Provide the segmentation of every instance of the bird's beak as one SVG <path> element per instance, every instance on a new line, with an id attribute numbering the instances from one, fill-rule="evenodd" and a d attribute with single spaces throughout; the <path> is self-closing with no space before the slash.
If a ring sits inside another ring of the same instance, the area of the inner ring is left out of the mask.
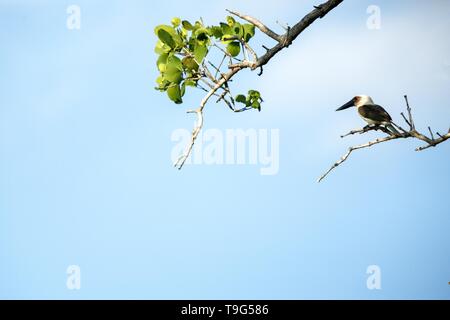
<path id="1" fill-rule="evenodd" d="M 351 100 L 336 110 L 336 111 L 340 111 L 351 107 L 356 106 L 354 105 L 354 101 L 353 99 Z"/>

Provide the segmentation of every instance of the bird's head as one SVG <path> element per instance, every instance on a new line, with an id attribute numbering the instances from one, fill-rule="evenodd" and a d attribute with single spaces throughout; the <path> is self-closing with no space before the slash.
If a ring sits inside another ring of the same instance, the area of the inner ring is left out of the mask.
<path id="1" fill-rule="evenodd" d="M 340 111 L 351 107 L 358 107 L 363 105 L 372 104 L 373 104 L 373 101 L 371 97 L 366 95 L 357 95 L 348 102 L 336 110 L 336 111 Z"/>

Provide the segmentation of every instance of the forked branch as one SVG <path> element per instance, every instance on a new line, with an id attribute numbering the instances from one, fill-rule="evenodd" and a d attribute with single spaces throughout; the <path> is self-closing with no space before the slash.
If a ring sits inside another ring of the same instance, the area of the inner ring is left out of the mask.
<path id="1" fill-rule="evenodd" d="M 246 59 L 235 64 L 229 64 L 227 73 L 221 73 L 221 77 L 214 82 L 214 84 L 200 103 L 200 106 L 194 110 L 188 111 L 188 113 L 195 113 L 197 116 L 197 122 L 193 130 L 190 141 L 184 153 L 179 157 L 174 166 L 181 169 L 191 153 L 197 137 L 203 126 L 204 121 L 203 114 L 203 110 L 211 97 L 218 94 L 217 91 L 221 90 L 225 90 L 224 88 L 231 79 L 233 77 L 242 70 L 248 68 L 252 70 L 260 69 L 259 75 L 262 75 L 262 69 L 277 53 L 286 48 L 306 29 L 316 20 L 322 18 L 329 12 L 339 5 L 344 0 L 329 0 L 324 3 L 314 7 L 312 11 L 305 16 L 296 24 L 292 28 L 288 28 L 283 35 L 278 35 L 259 20 L 250 16 L 235 11 L 227 10 L 232 14 L 252 24 L 262 32 L 278 43 L 271 48 L 263 47 L 266 49 L 264 54 L 259 59 L 253 49 L 248 46 L 244 47 L 248 50 L 253 58 L 253 61 Z M 226 94 L 219 94 L 219 101 L 223 99 Z"/>

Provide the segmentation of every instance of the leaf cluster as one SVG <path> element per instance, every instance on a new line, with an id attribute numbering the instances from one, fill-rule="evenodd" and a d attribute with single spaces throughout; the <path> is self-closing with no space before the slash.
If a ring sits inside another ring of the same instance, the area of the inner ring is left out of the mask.
<path id="1" fill-rule="evenodd" d="M 158 56 L 156 64 L 159 72 L 159 76 L 156 80 L 157 85 L 156 89 L 162 92 L 166 92 L 170 100 L 177 104 L 182 104 L 187 87 L 198 87 L 201 79 L 206 77 L 204 66 L 204 62 L 213 45 L 217 46 L 218 44 L 224 47 L 223 51 L 226 58 L 235 59 L 240 55 L 244 47 L 255 36 L 255 26 L 251 24 L 242 24 L 238 22 L 232 17 L 228 15 L 226 22 L 222 22 L 218 25 L 211 26 L 207 26 L 200 20 L 194 23 L 178 18 L 173 18 L 170 25 L 158 25 L 154 31 L 158 39 L 155 47 L 155 51 Z M 253 108 L 261 109 L 257 98 L 254 92 L 252 97 L 245 97 Z M 243 99 L 239 96 L 239 102 Z"/>

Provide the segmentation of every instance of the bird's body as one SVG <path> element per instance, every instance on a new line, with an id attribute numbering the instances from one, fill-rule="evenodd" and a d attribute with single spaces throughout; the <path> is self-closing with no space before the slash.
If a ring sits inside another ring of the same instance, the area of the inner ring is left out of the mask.
<path id="1" fill-rule="evenodd" d="M 358 114 L 369 124 L 381 125 L 385 125 L 391 122 L 393 120 L 392 119 L 388 113 L 386 112 L 384 108 L 378 105 L 374 104 L 369 104 L 365 105 L 362 105 L 358 107 L 357 108 Z"/>
<path id="2" fill-rule="evenodd" d="M 364 121 L 366 121 L 369 125 L 384 126 L 390 131 L 394 134 L 400 134 L 395 128 L 392 123 L 392 119 L 388 112 L 382 107 L 374 103 L 370 96 L 360 95 L 356 96 L 351 100 L 338 109 L 337 111 L 343 110 L 353 106 L 357 108 L 358 113 Z"/>

